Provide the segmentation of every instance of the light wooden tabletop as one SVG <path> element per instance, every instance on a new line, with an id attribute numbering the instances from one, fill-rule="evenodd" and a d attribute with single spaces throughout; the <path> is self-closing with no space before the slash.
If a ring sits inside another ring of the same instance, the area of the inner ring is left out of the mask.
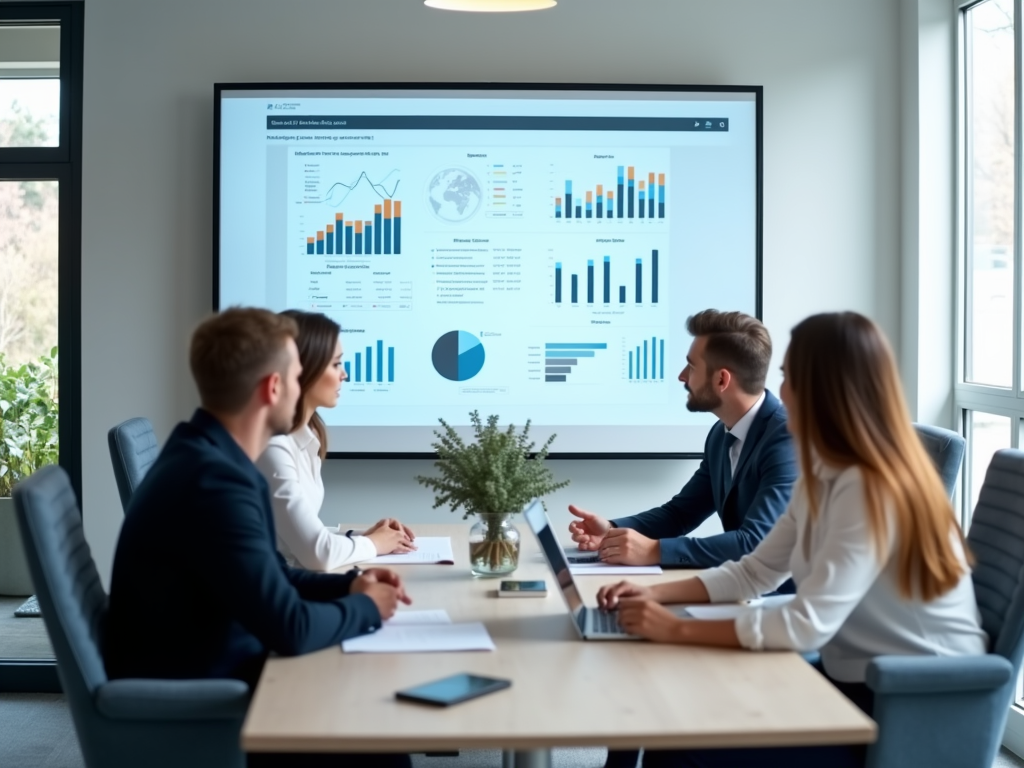
<path id="1" fill-rule="evenodd" d="M 452 536 L 457 564 L 398 567 L 417 609 L 446 609 L 454 621 L 483 621 L 498 651 L 425 654 L 346 654 L 336 647 L 299 657 L 268 659 L 243 728 L 242 747 L 249 752 L 413 752 L 484 748 L 517 750 L 572 746 L 681 748 L 869 743 L 875 739 L 875 725 L 797 654 L 673 646 L 642 642 L 592 642 L 577 640 L 565 605 L 524 520 L 516 520 L 524 542 L 519 567 L 510 578 L 547 580 L 547 598 L 497 598 L 498 579 L 474 579 L 468 571 L 468 523 L 417 527 L 418 535 Z M 449 708 L 435 708 L 395 700 L 394 691 L 462 672 L 512 679 L 512 688 Z M 589 576 L 576 579 L 587 603 L 593 605 L 598 587 L 616 579 Z M 642 584 L 680 578 L 684 572 L 668 571 L 662 576 L 636 577 Z M 568 544 L 567 531 L 557 532 Z"/>

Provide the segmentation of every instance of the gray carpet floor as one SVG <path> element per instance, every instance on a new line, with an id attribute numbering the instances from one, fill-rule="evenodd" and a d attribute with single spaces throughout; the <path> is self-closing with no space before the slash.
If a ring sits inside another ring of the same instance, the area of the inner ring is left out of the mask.
<path id="1" fill-rule="evenodd" d="M 56 694 L 0 694 L 0 766 L 14 768 L 85 768 L 64 696 Z M 457 758 L 413 756 L 414 768 L 501 768 L 501 754 L 496 751 L 466 751 Z M 602 768 L 606 754 L 604 749 L 565 749 L 555 751 L 555 768 Z M 997 758 L 993 768 L 1024 768 L 1024 760 L 1004 749 Z"/>

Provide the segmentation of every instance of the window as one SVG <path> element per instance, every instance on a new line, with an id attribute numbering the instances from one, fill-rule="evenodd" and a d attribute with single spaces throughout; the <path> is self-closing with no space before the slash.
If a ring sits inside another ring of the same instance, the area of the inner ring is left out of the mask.
<path id="1" fill-rule="evenodd" d="M 0 3 L 0 419 L 0 436 L 16 447 L 3 455 L 0 489 L 0 621 L 0 690 L 54 690 L 58 684 L 52 650 L 41 618 L 16 618 L 13 611 L 24 603 L 32 586 L 20 563 L 21 548 L 9 495 L 12 476 L 29 473 L 38 463 L 58 462 L 67 471 L 80 498 L 80 207 L 82 3 Z M 39 398 L 30 408 L 16 401 L 29 389 Z M 32 450 L 41 460 L 26 460 Z"/>
<path id="2" fill-rule="evenodd" d="M 959 74 L 960 196 L 959 234 L 960 252 L 960 339 L 955 403 L 962 414 L 964 435 L 969 439 L 961 491 L 961 519 L 966 528 L 994 450 L 1019 446 L 1020 425 L 1024 422 L 1024 394 L 1022 390 L 1021 275 L 1016 216 L 1018 202 L 1016 168 L 1018 150 L 1016 80 L 1016 47 L 1015 0 L 982 0 L 961 6 Z"/>

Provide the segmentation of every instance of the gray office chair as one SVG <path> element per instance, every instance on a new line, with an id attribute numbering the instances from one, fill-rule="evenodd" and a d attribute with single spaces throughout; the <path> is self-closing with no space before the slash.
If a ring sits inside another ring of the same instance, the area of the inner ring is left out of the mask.
<path id="1" fill-rule="evenodd" d="M 144 418 L 132 418 L 110 429 L 108 433 L 108 445 L 123 509 L 126 514 L 130 500 L 147 472 L 159 455 L 159 448 L 153 428 L 149 420 Z"/>
<path id="2" fill-rule="evenodd" d="M 992 765 L 998 750 L 1024 655 L 1024 450 L 1003 450 L 996 453 L 988 469 L 968 535 L 968 544 L 975 558 L 973 581 L 983 626 L 989 637 L 989 654 L 971 657 L 881 656 L 871 662 L 867 671 L 867 684 L 875 693 L 874 717 L 879 726 L 879 740 L 869 748 L 867 768 L 902 768 L 909 765 L 945 768 Z"/>
<path id="3" fill-rule="evenodd" d="M 246 761 L 240 747 L 240 728 L 249 703 L 249 686 L 238 680 L 107 679 L 101 651 L 108 601 L 85 539 L 76 500 L 66 473 L 59 467 L 48 465 L 17 485 L 14 490 L 14 504 L 31 572 L 58 665 L 58 673 L 69 704 L 84 759 L 89 768 L 244 768 Z"/>
<path id="4" fill-rule="evenodd" d="M 964 457 L 966 444 L 964 438 L 955 432 L 938 427 L 915 423 L 914 426 L 927 452 L 931 458 L 937 470 L 949 497 L 953 497 Z"/>

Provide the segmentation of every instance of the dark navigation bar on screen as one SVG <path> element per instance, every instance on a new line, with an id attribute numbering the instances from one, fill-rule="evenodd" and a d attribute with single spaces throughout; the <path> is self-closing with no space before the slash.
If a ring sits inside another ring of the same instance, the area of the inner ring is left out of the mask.
<path id="1" fill-rule="evenodd" d="M 659 117 L 501 116 L 379 116 L 305 115 L 283 116 L 267 115 L 267 130 L 519 130 L 556 131 L 655 131 L 678 132 L 728 132 L 730 119 L 722 117 L 663 118 Z"/>

